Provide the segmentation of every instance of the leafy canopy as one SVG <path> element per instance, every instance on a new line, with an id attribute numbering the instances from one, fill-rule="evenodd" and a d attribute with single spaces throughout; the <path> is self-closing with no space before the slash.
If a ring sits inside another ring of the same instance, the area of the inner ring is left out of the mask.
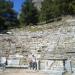
<path id="1" fill-rule="evenodd" d="M 8 29 L 12 27 L 15 27 L 17 23 L 17 14 L 13 9 L 13 2 L 4 0 L 0 0 L 0 29 L 4 30 L 2 29 Z"/>
<path id="2" fill-rule="evenodd" d="M 28 0 L 25 0 L 27 1 L 23 3 L 21 12 L 20 17 L 20 23 L 23 24 L 28 25 L 33 24 L 33 25 L 37 24 L 38 20 L 38 12 L 33 3 Z"/>

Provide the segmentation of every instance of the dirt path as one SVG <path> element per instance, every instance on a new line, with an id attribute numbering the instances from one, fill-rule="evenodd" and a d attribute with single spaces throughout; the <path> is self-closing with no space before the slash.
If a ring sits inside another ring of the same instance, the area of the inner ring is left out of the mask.
<path id="1" fill-rule="evenodd" d="M 0 70 L 0 75 L 47 75 L 45 73 L 37 71 L 30 70 L 20 69 L 7 69 L 7 70 L 3 72 L 1 71 Z"/>

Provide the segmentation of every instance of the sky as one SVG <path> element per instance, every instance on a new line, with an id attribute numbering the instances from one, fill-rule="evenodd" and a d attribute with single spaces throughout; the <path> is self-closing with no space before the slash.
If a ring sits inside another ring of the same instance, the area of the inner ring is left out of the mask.
<path id="1" fill-rule="evenodd" d="M 18 13 L 21 9 L 21 7 L 22 3 L 26 0 L 10 0 L 14 2 L 14 8 Z"/>

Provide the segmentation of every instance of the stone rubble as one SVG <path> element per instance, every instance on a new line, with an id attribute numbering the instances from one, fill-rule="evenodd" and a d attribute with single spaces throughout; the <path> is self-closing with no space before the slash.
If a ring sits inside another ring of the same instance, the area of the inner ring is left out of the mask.
<path id="1" fill-rule="evenodd" d="M 34 32 L 29 31 L 25 30 L 21 30 L 21 32 L 19 29 L 15 29 L 13 30 L 12 28 L 11 32 L 14 34 L 8 35 L 9 34 L 4 34 L 0 35 L 0 53 L 1 55 L 3 51 L 4 53 L 4 55 L 9 52 L 9 54 L 18 53 L 25 54 L 23 55 L 27 54 L 25 52 L 31 53 L 35 55 L 36 56 L 38 55 L 36 54 L 41 54 L 41 56 L 43 52 L 43 54 L 48 51 L 50 52 L 53 51 L 56 53 L 63 53 L 68 50 L 74 50 L 75 48 L 75 21 L 70 22 L 72 21 L 67 22 L 69 21 L 67 21 L 63 23 L 64 24 L 59 27 L 52 29 L 43 30 Z"/>

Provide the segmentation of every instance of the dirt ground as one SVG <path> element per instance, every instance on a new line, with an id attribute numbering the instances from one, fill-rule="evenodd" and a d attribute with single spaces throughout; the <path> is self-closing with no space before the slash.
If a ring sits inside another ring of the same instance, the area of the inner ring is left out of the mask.
<path id="1" fill-rule="evenodd" d="M 42 72 L 32 70 L 20 69 L 7 69 L 4 71 L 0 70 L 0 75 L 48 75 Z"/>

